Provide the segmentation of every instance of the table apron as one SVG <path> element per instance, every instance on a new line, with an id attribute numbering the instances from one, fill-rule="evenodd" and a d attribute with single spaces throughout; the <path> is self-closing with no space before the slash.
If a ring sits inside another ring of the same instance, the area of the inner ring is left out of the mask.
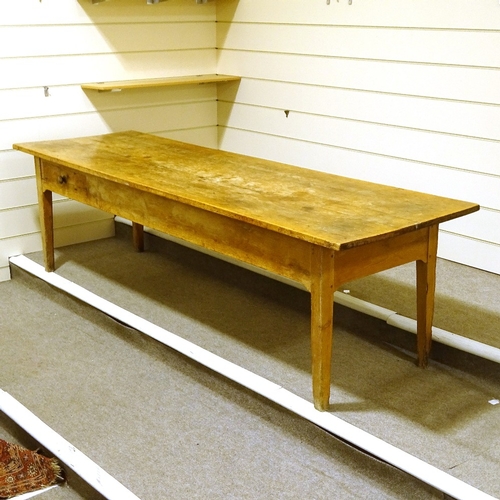
<path id="1" fill-rule="evenodd" d="M 312 244 L 308 242 L 236 219 L 212 212 L 114 181 L 86 173 L 42 159 L 41 165 L 42 191 L 51 191 L 132 221 L 219 253 L 258 267 L 303 284 L 306 288 L 310 288 Z"/>
<path id="2" fill-rule="evenodd" d="M 401 265 L 414 261 L 420 261 L 427 262 L 428 255 L 429 235 L 430 227 L 426 227 L 404 233 L 357 247 L 339 251 L 335 253 L 334 268 L 335 289 L 347 282 L 364 277 Z"/>

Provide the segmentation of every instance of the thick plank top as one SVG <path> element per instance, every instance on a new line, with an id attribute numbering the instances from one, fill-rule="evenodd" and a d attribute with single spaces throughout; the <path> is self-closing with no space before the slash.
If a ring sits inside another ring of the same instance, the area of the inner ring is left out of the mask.
<path id="1" fill-rule="evenodd" d="M 142 133 L 130 131 L 82 138 L 15 144 L 14 148 L 41 158 L 181 202 L 336 250 L 352 247 L 387 238 L 474 212 L 480 208 L 475 204 L 357 180 L 270 161 L 188 144 Z"/>

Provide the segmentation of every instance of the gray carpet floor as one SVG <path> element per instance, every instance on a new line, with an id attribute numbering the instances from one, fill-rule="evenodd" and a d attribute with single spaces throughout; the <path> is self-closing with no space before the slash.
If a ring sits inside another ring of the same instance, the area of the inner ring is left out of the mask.
<path id="1" fill-rule="evenodd" d="M 141 334 L 13 267 L 13 280 L 0 284 L 2 342 L 0 388 L 8 392 L 143 500 L 200 498 L 207 499 L 325 499 L 412 499 L 443 498 L 442 494 L 412 477 L 359 451 L 311 424 Z M 145 253 L 136 253 L 131 246 L 129 227 L 117 224 L 117 237 L 56 250 L 57 273 L 153 322 L 279 384 L 311 401 L 309 357 L 309 295 L 305 292 L 147 234 Z M 366 316 L 336 305 L 332 400 L 332 413 L 492 495 L 500 497 L 499 461 L 500 405 L 492 406 L 489 401 L 500 396 L 500 365 L 436 344 L 428 370 L 415 367 L 415 337 Z M 499 296 L 500 277 L 473 270 L 477 294 L 470 304 L 467 296 L 444 297 L 453 317 L 458 309 L 471 325 L 488 324 L 488 335 L 498 334 L 500 318 L 497 305 L 481 302 L 486 286 L 489 296 Z M 409 271 L 404 267 L 397 272 L 350 284 L 351 292 L 369 300 L 378 279 L 388 289 L 381 296 L 406 305 Z M 71 473 L 67 486 L 44 493 L 40 498 L 101 498 Z M 0 437 L 29 446 L 37 444 L 5 416 L 0 418 Z M 456 288 L 446 279 L 447 289 L 463 292 L 470 269 L 441 261 L 438 265 L 458 283 Z M 28 256 L 41 264 L 42 256 L 38 253 Z"/>

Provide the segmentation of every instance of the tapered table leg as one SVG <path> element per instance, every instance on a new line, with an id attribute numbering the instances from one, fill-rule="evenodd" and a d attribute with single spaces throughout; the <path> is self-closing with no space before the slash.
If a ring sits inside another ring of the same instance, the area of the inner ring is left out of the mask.
<path id="1" fill-rule="evenodd" d="M 312 252 L 311 301 L 311 339 L 313 398 L 315 408 L 321 411 L 328 410 L 329 406 L 331 377 L 331 367 L 333 332 L 334 262 L 334 252 L 326 248 L 315 246 Z"/>
<path id="2" fill-rule="evenodd" d="M 39 205 L 39 217 L 41 230 L 42 244 L 46 271 L 51 272 L 55 270 L 54 247 L 53 218 L 52 191 L 44 190 L 42 178 L 42 168 L 40 158 L 35 157 L 35 168 L 37 185 L 37 189 Z"/>
<path id="3" fill-rule="evenodd" d="M 427 261 L 418 260 L 416 263 L 417 277 L 417 342 L 418 364 L 421 368 L 427 366 L 429 356 L 432 342 L 432 327 L 434 311 L 436 276 L 437 246 L 438 238 L 438 225 L 429 227 L 428 236 Z"/>

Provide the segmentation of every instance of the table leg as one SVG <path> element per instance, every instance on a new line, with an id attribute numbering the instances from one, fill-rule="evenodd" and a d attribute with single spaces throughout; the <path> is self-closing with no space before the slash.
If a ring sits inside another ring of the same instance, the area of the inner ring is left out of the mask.
<path id="1" fill-rule="evenodd" d="M 429 228 L 428 236 L 427 257 L 426 261 L 419 260 L 416 264 L 417 276 L 417 341 L 418 363 L 419 367 L 426 367 L 428 362 L 432 340 L 432 325 L 433 321 L 435 292 L 436 276 L 437 245 L 438 239 L 438 225 L 434 225 Z"/>
<path id="2" fill-rule="evenodd" d="M 51 272 L 55 270 L 54 247 L 53 218 L 52 191 L 46 190 L 43 189 L 42 180 L 42 173 L 41 160 L 35 156 L 35 168 L 37 184 L 37 189 L 39 205 L 39 217 L 41 230 L 42 244 L 46 271 Z"/>
<path id="3" fill-rule="evenodd" d="M 144 250 L 144 230 L 143 225 L 133 222 L 132 223 L 132 228 L 133 244 L 135 249 L 139 252 L 143 252 Z"/>
<path id="4" fill-rule="evenodd" d="M 331 377 L 331 365 L 333 334 L 334 263 L 334 252 L 326 248 L 315 246 L 312 251 L 311 300 L 311 341 L 313 396 L 315 409 L 322 411 L 328 410 L 329 406 Z"/>

